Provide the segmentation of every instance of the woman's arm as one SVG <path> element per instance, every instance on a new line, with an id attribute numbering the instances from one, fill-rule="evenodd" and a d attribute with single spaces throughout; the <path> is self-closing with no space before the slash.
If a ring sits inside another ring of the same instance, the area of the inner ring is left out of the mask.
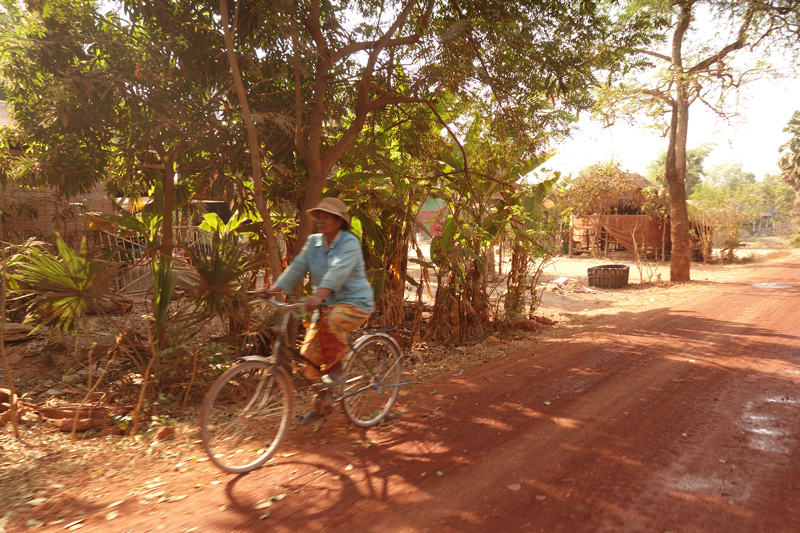
<path id="1" fill-rule="evenodd" d="M 309 241 L 307 240 L 300 253 L 293 259 L 291 263 L 276 280 L 273 285 L 285 292 L 290 292 L 305 276 L 308 271 L 308 251 Z"/>

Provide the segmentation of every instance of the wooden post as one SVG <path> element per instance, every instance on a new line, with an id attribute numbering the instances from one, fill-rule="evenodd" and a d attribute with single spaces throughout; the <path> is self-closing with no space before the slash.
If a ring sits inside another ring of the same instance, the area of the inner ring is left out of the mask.
<path id="1" fill-rule="evenodd" d="M 571 224 L 568 236 L 568 257 L 572 257 L 573 247 L 573 236 L 574 228 Z"/>
<path id="2" fill-rule="evenodd" d="M 572 256 L 573 247 L 574 233 L 574 217 L 570 215 L 570 225 L 568 235 L 568 257 Z"/>
<path id="3" fill-rule="evenodd" d="M 503 245 L 505 238 L 501 237 L 499 244 L 498 270 L 499 277 L 500 276 L 502 276 L 503 254 Z"/>

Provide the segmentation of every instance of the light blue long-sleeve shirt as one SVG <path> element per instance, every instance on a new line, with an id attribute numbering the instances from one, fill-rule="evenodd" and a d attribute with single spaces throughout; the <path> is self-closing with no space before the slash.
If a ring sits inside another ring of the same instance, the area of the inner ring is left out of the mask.
<path id="1" fill-rule="evenodd" d="M 374 312 L 374 298 L 372 289 L 366 277 L 363 257 L 360 243 L 355 235 L 348 231 L 343 231 L 327 251 L 322 233 L 310 235 L 301 251 L 278 278 L 274 284 L 286 292 L 292 291 L 298 282 L 309 272 L 313 291 L 322 288 L 333 290 L 324 300 L 326 305 L 347 304 L 353 305 L 369 313 Z"/>

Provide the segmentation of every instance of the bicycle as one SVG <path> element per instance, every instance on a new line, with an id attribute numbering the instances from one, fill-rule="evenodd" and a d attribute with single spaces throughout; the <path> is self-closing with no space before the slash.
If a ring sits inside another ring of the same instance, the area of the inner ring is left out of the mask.
<path id="1" fill-rule="evenodd" d="M 351 422 L 362 428 L 374 426 L 382 421 L 394 405 L 402 382 L 402 352 L 398 343 L 389 333 L 395 329 L 392 325 L 364 328 L 353 331 L 348 339 L 350 351 L 344 367 L 345 383 L 330 389 L 309 382 L 295 363 L 312 364 L 300 355 L 298 350 L 289 344 L 287 333 L 290 311 L 304 307 L 304 302 L 286 304 L 266 299 L 282 313 L 279 330 L 270 357 L 252 355 L 240 357 L 240 362 L 223 373 L 209 389 L 202 406 L 200 424 L 203 446 L 210 460 L 222 470 L 232 473 L 245 473 L 260 467 L 274 455 L 281 444 L 293 420 L 295 399 L 295 381 L 315 391 L 314 408 L 317 413 L 330 414 L 335 402 L 341 402 L 344 412 Z"/>

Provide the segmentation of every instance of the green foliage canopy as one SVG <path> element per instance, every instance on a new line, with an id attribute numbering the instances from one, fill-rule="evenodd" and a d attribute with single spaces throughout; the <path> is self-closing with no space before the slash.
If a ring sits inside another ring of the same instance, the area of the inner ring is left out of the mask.
<path id="1" fill-rule="evenodd" d="M 714 148 L 713 144 L 705 143 L 697 147 L 686 150 L 686 170 L 685 185 L 687 197 L 690 196 L 694 189 L 702 180 L 705 173 L 704 166 L 705 159 L 710 155 Z M 657 159 L 651 162 L 647 167 L 646 172 L 646 176 L 654 182 L 665 184 L 665 174 L 667 151 L 662 151 Z"/>
<path id="2" fill-rule="evenodd" d="M 756 183 L 756 179 L 755 174 L 745 171 L 742 166 L 741 162 L 735 161 L 731 162 L 727 162 L 713 166 L 709 170 L 706 177 L 707 182 L 716 186 L 725 187 L 731 189 L 736 189 L 746 184 L 752 184 Z"/>
<path id="3" fill-rule="evenodd" d="M 577 113 L 591 106 L 590 89 L 597 84 L 597 71 L 627 69 L 626 54 L 635 46 L 649 42 L 653 22 L 645 11 L 614 18 L 604 3 L 483 2 L 479 3 L 378 1 L 327 3 L 314 0 L 306 2 L 240 2 L 230 7 L 237 54 L 274 180 L 266 193 L 296 204 L 324 178 L 364 130 L 366 115 L 388 108 L 412 109 L 421 105 L 456 102 L 434 119 L 454 124 L 482 119 L 486 138 L 534 153 L 551 135 L 565 136 Z M 65 195 L 73 195 L 109 178 L 122 188 L 152 183 L 154 176 L 142 169 L 149 164 L 176 163 L 178 175 L 218 193 L 248 195 L 232 178 L 246 173 L 247 151 L 239 108 L 228 77 L 217 6 L 200 6 L 187 0 L 104 3 L 125 13 L 100 12 L 97 3 L 75 0 L 44 0 L 25 7 L 7 0 L 1 64 L 17 122 L 31 151 L 26 176 L 36 176 L 37 184 L 62 187 Z"/>
<path id="4" fill-rule="evenodd" d="M 783 145 L 780 148 L 782 154 L 778 163 L 782 173 L 782 179 L 796 191 L 796 197 L 795 204 L 800 211 L 800 111 L 796 111 L 785 128 L 784 132 L 792 133 L 792 137 Z"/>

